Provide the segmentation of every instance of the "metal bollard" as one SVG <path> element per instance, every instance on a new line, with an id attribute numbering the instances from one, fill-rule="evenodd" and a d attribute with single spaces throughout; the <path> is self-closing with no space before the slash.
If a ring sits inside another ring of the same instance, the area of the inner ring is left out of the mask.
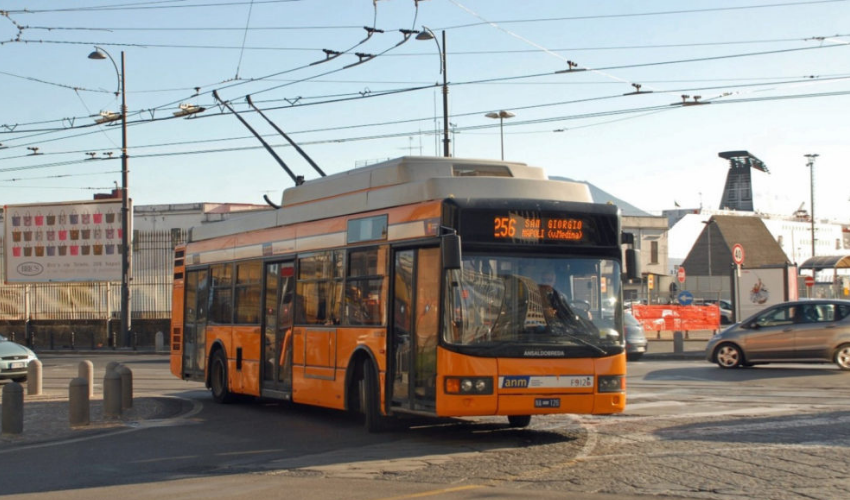
<path id="1" fill-rule="evenodd" d="M 122 391 L 121 376 L 114 370 L 107 370 L 103 382 L 103 416 L 107 419 L 116 419 L 121 417 L 122 409 Z"/>
<path id="2" fill-rule="evenodd" d="M 42 395 L 42 380 L 43 376 L 42 371 L 42 364 L 40 360 L 36 359 L 29 362 L 27 369 L 27 395 Z"/>
<path id="3" fill-rule="evenodd" d="M 21 434 L 23 431 L 23 389 L 20 384 L 14 382 L 10 382 L 2 389 L 2 423 L 0 426 L 0 433 L 5 434 Z"/>
<path id="4" fill-rule="evenodd" d="M 75 350 L 75 332 L 71 331 L 70 334 L 70 348 L 73 350 Z"/>
<path id="5" fill-rule="evenodd" d="M 129 368 L 122 364 L 117 367 L 116 371 L 121 377 L 122 410 L 130 409 L 133 405 L 132 371 Z"/>
<path id="6" fill-rule="evenodd" d="M 78 368 L 78 377 L 87 380 L 88 389 L 87 393 L 89 398 L 93 398 L 93 363 L 88 360 L 84 360 L 79 363 Z"/>
<path id="7" fill-rule="evenodd" d="M 164 335 L 162 331 L 157 331 L 155 335 L 155 352 L 161 352 L 165 350 L 164 347 Z"/>
<path id="8" fill-rule="evenodd" d="M 675 331 L 673 334 L 673 343 L 674 353 L 683 353 L 684 350 L 683 335 L 681 331 Z"/>
<path id="9" fill-rule="evenodd" d="M 89 391 L 90 383 L 88 379 L 81 377 L 71 379 L 69 386 L 69 422 L 71 427 L 82 426 L 90 425 L 90 395 Z"/>

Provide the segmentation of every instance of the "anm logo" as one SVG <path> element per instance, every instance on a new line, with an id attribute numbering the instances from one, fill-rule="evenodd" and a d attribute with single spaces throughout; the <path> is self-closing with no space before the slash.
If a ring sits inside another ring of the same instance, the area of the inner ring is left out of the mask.
<path id="1" fill-rule="evenodd" d="M 528 388 L 529 384 L 530 377 L 526 376 L 507 376 L 503 378 L 502 388 Z"/>

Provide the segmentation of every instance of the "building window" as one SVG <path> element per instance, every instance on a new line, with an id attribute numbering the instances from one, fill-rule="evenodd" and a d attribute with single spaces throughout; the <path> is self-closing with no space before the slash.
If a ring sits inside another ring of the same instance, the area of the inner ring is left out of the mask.
<path id="1" fill-rule="evenodd" d="M 650 264 L 659 264 L 658 255 L 658 241 L 650 241 Z"/>

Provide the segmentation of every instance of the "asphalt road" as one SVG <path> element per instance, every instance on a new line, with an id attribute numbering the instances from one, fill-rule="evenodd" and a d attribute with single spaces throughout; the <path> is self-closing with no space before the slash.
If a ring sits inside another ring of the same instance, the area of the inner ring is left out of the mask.
<path id="1" fill-rule="evenodd" d="M 784 365 L 724 371 L 699 359 L 661 361 L 653 358 L 630 364 L 627 412 L 618 416 L 536 416 L 527 430 L 507 429 L 502 418 L 409 422 L 388 433 L 373 435 L 363 432 L 359 419 L 343 413 L 293 405 L 250 402 L 234 405 L 215 405 L 201 386 L 171 378 L 165 356 L 122 356 L 122 361 L 133 369 L 139 417 L 46 440 L 0 438 L 0 494 L 36 498 L 86 498 L 246 498 L 264 496 L 323 499 L 484 498 L 634 498 L 647 495 L 707 499 L 747 498 L 770 499 L 845 498 L 850 479 L 850 375 L 831 366 Z M 81 357 L 44 355 L 46 392 L 66 390 Z M 164 419 L 149 419 L 144 412 L 162 402 L 179 402 Z M 111 358 L 94 358 L 96 375 Z M 63 404 L 59 397 L 44 404 Z"/>

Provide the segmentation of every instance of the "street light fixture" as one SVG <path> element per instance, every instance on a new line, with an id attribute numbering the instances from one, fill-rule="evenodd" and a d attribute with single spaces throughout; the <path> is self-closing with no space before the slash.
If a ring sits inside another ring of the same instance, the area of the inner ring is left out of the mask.
<path id="1" fill-rule="evenodd" d="M 503 123 L 504 119 L 509 118 L 515 117 L 515 114 L 501 109 L 498 113 L 494 112 L 488 113 L 485 116 L 489 118 L 496 119 L 500 119 L 500 133 L 501 155 L 501 159 L 504 160 L 504 144 L 503 127 Z"/>
<path id="2" fill-rule="evenodd" d="M 811 257 L 815 257 L 816 253 L 815 220 L 814 197 L 814 163 L 819 154 L 806 154 L 804 155 L 808 160 L 807 165 L 810 169 L 810 201 L 811 215 L 810 213 L 811 221 L 811 243 L 812 253 Z"/>
<path id="3" fill-rule="evenodd" d="M 423 29 L 416 37 L 417 40 L 428 40 L 433 39 L 437 45 L 438 51 L 440 54 L 440 71 L 443 77 L 442 91 L 443 109 L 443 153 L 444 157 L 451 157 L 450 150 L 448 103 L 447 69 L 446 64 L 446 37 L 445 30 L 442 31 L 442 47 L 437 40 L 436 36 L 432 30 L 424 26 Z"/>
<path id="4" fill-rule="evenodd" d="M 128 189 L 127 121 L 126 89 L 125 84 L 125 53 L 121 50 L 121 71 L 112 57 L 105 49 L 95 46 L 95 51 L 89 54 L 87 58 L 97 60 L 109 59 L 115 68 L 118 79 L 118 90 L 115 95 L 121 94 L 122 146 L 122 181 L 121 204 L 121 244 L 122 248 L 121 257 L 121 308 L 120 312 L 121 330 L 121 342 L 124 347 L 130 347 L 130 333 L 131 325 L 129 284 L 131 279 L 131 251 L 129 245 L 130 240 L 129 233 L 131 228 Z"/>

